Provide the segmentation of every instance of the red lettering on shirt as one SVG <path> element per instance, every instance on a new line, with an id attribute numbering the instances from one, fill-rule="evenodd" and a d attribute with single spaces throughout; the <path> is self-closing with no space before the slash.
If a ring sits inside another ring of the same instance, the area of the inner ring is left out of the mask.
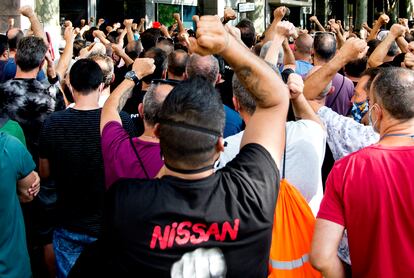
<path id="1" fill-rule="evenodd" d="M 150 246 L 151 250 L 157 248 L 157 242 L 160 249 L 163 250 L 167 248 L 173 248 L 175 244 L 180 245 L 184 245 L 189 243 L 195 245 L 212 240 L 219 241 L 223 241 L 228 240 L 235 241 L 237 238 L 240 223 L 240 219 L 235 219 L 233 223 L 230 221 L 226 221 L 221 224 L 216 222 L 209 224 L 197 223 L 193 224 L 191 221 L 186 221 L 179 223 L 175 222 L 165 226 L 163 232 L 161 226 L 155 226 L 153 230 Z"/>

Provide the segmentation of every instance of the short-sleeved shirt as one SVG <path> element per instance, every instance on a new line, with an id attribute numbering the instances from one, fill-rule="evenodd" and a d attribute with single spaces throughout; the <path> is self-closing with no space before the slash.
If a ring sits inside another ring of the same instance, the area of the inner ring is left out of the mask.
<path id="1" fill-rule="evenodd" d="M 350 79 L 346 77 L 341 74 L 337 73 L 332 80 L 332 86 L 336 89 L 333 93 L 327 96 L 325 105 L 341 115 L 347 116 L 348 115 L 352 105 L 351 99 L 354 94 L 354 84 Z"/>
<path id="2" fill-rule="evenodd" d="M 313 67 L 314 66 L 310 63 L 306 61 L 300 60 L 296 60 L 296 66 L 295 73 L 296 73 L 302 76 L 306 76 Z"/>
<path id="3" fill-rule="evenodd" d="M 223 252 L 227 266 L 227 277 L 267 277 L 274 211 L 279 187 L 279 176 L 277 167 L 267 150 L 257 144 L 248 144 L 242 148 L 238 156 L 225 167 L 209 177 L 198 180 L 186 180 L 170 176 L 152 180 L 123 180 L 112 186 L 108 193 L 106 201 L 106 224 L 99 254 L 101 257 L 85 252 L 78 261 L 74 271 L 81 269 L 85 271 L 103 271 L 113 277 L 169 277 L 172 264 L 180 259 L 183 254 L 201 247 L 206 248 L 219 247 Z M 103 267 L 95 267 L 97 263 Z"/>
<path id="4" fill-rule="evenodd" d="M 0 83 L 5 82 L 8 80 L 12 79 L 15 77 L 17 69 L 17 66 L 15 62 L 15 58 L 13 57 L 14 58 L 9 58 L 5 63 L 0 72 Z M 41 70 L 40 70 L 36 78 L 39 81 L 43 81 L 46 77 L 43 71 Z"/>
<path id="5" fill-rule="evenodd" d="M 18 123 L 14 121 L 9 119 L 1 128 L 0 126 L 0 131 L 2 131 L 17 138 L 22 144 L 26 146 L 26 142 L 24 134 L 22 129 Z"/>
<path id="6" fill-rule="evenodd" d="M 34 170 L 35 166 L 31 156 L 25 147 L 14 137 L 0 131 L 0 228 L 0 277 L 7 278 L 23 277 L 21 278 L 31 277 L 30 263 L 26 243 L 25 227 L 22 213 L 18 197 L 16 191 L 16 185 L 17 181 L 24 178 Z"/>
<path id="7" fill-rule="evenodd" d="M 243 128 L 243 121 L 238 113 L 232 109 L 225 105 L 222 106 L 224 106 L 225 116 L 225 125 L 223 133 L 224 137 L 227 137 L 236 134 L 242 130 Z"/>
<path id="8" fill-rule="evenodd" d="M 164 164 L 161 155 L 160 147 L 159 143 L 142 141 L 138 138 L 132 138 L 132 143 L 134 144 L 135 148 L 131 145 L 130 136 L 125 130 L 120 123 L 113 121 L 106 124 L 102 132 L 102 153 L 104 162 L 105 176 L 105 182 L 107 190 L 115 181 L 124 178 L 154 178 L 158 173 Z"/>
<path id="9" fill-rule="evenodd" d="M 56 112 L 46 119 L 41 130 L 39 145 L 39 157 L 48 160 L 50 165 L 50 176 L 56 182 L 58 217 L 58 226 L 72 231 L 96 237 L 100 234 L 105 190 L 103 162 L 101 148 L 100 123 L 101 109 L 88 110 L 84 111 L 70 108 L 62 111 Z M 121 118 L 126 129 L 133 135 L 133 125 L 127 113 L 120 113 Z"/>
<path id="10" fill-rule="evenodd" d="M 412 213 L 414 209 L 414 171 L 414 147 L 410 146 L 402 147 L 389 147 L 376 144 L 349 155 L 336 162 L 328 178 L 325 195 L 319 211 L 318 218 L 329 220 L 345 227 L 348 233 L 349 248 L 352 265 L 352 277 L 412 277 L 414 272 L 414 247 L 413 242 L 414 220 Z"/>

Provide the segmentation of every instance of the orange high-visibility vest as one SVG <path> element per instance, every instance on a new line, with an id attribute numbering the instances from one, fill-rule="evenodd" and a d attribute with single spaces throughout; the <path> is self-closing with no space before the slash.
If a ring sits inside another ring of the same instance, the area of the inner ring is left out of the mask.
<path id="1" fill-rule="evenodd" d="M 279 193 L 275 212 L 269 263 L 270 272 L 268 277 L 274 278 L 279 277 L 285 278 L 290 277 L 294 278 L 309 277 L 323 277 L 320 273 L 313 268 L 309 262 L 309 255 L 315 222 L 315 218 L 308 204 L 300 192 L 293 186 L 288 183 L 286 179 L 281 179 Z"/>

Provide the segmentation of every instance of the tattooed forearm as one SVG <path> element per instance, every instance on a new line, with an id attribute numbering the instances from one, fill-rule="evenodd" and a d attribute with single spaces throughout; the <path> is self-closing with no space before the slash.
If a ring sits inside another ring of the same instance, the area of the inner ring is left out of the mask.
<path id="1" fill-rule="evenodd" d="M 117 110 L 119 113 L 122 110 L 126 103 L 128 99 L 132 96 L 132 91 L 134 90 L 127 88 L 129 89 L 125 90 L 120 94 L 118 103 Z"/>

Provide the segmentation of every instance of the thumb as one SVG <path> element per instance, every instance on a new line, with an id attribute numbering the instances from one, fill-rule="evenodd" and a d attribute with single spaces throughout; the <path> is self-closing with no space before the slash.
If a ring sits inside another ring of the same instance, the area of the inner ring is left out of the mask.
<path id="1" fill-rule="evenodd" d="M 199 45 L 197 39 L 190 37 L 189 40 L 189 49 L 191 53 L 195 53 L 200 55 L 203 56 L 208 55 L 209 53 L 205 48 Z"/>

